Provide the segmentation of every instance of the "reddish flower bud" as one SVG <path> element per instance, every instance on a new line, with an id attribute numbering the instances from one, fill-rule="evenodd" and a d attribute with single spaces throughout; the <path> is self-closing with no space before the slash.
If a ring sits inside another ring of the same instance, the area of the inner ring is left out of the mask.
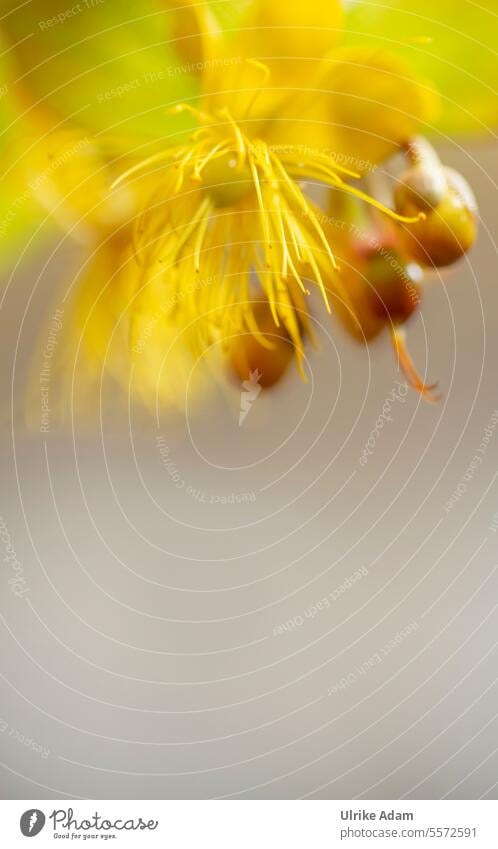
<path id="1" fill-rule="evenodd" d="M 241 381 L 248 380 L 252 374 L 258 373 L 258 383 L 263 387 L 271 387 L 280 380 L 286 371 L 293 357 L 294 347 L 285 328 L 276 325 L 268 302 L 264 301 L 252 305 L 252 313 L 258 326 L 260 336 L 247 329 L 236 336 L 231 340 L 229 353 L 231 366 Z"/>
<path id="2" fill-rule="evenodd" d="M 427 214 L 426 218 L 406 227 L 403 239 L 409 254 L 424 265 L 447 266 L 456 261 L 466 253 L 475 241 L 477 230 L 477 208 L 475 199 L 469 185 L 459 173 L 450 168 L 444 168 L 443 172 L 446 180 L 446 187 L 442 200 L 431 213 Z"/>
<path id="3" fill-rule="evenodd" d="M 406 265 L 396 254 L 392 253 L 385 256 L 375 256 L 370 260 L 367 273 L 368 281 L 371 285 L 368 300 L 372 312 L 381 319 L 383 318 L 395 324 L 403 324 L 409 319 L 420 303 L 420 292 L 417 284 L 422 276 L 421 269 L 414 263 Z"/>

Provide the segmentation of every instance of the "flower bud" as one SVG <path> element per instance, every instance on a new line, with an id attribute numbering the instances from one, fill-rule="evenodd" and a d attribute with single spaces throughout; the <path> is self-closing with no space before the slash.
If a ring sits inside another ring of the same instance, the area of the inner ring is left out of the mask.
<path id="1" fill-rule="evenodd" d="M 344 328 L 356 341 L 364 344 L 372 340 L 382 331 L 386 324 L 385 315 L 380 315 L 373 310 L 370 301 L 370 286 L 366 274 L 364 261 L 362 261 L 359 268 L 343 266 L 341 270 L 341 277 L 347 297 L 341 297 L 337 291 L 330 292 L 332 310 Z"/>
<path id="2" fill-rule="evenodd" d="M 443 168 L 446 185 L 444 194 L 440 202 L 432 212 L 427 214 L 426 218 L 406 227 L 404 241 L 411 256 L 423 265 L 445 266 L 450 265 L 466 253 L 475 241 L 477 230 L 477 205 L 469 185 L 459 173 L 450 168 Z"/>
<path id="3" fill-rule="evenodd" d="M 263 301 L 255 303 L 252 307 L 252 312 L 260 333 L 260 338 L 248 329 L 233 337 L 230 343 L 230 349 L 229 353 L 231 366 L 241 381 L 249 380 L 257 374 L 257 382 L 263 387 L 271 387 L 280 380 L 286 371 L 293 357 L 294 349 L 290 338 L 284 327 L 276 325 L 268 302 Z"/>
<path id="4" fill-rule="evenodd" d="M 415 136 L 410 140 L 406 146 L 406 155 L 412 165 L 421 166 L 430 170 L 438 166 L 441 167 L 440 159 L 433 145 L 423 136 Z"/>
<path id="5" fill-rule="evenodd" d="M 396 253 L 381 247 L 362 261 L 359 268 L 343 268 L 342 277 L 348 297 L 348 301 L 335 297 L 334 309 L 345 329 L 358 341 L 367 342 L 373 339 L 387 326 L 398 326 L 405 323 L 416 310 L 420 302 L 419 284 L 423 273 L 416 263 L 407 263 Z"/>
<path id="6" fill-rule="evenodd" d="M 418 286 L 422 276 L 420 267 L 414 263 L 406 265 L 395 253 L 389 255 L 373 257 L 369 263 L 367 274 L 370 287 L 368 300 L 372 312 L 377 316 L 397 325 L 405 323 L 415 311 L 420 302 L 420 292 Z"/>
<path id="7" fill-rule="evenodd" d="M 419 211 L 430 212 L 441 202 L 446 188 L 446 181 L 442 167 L 436 166 L 428 167 L 418 164 L 413 166 L 403 173 L 394 191 L 394 199 L 396 211 L 400 214 L 405 216 L 412 215 Z"/>

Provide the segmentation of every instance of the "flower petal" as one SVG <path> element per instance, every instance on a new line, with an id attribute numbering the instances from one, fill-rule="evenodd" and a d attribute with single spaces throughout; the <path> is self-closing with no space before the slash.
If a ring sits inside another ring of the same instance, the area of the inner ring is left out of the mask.
<path id="1" fill-rule="evenodd" d="M 498 17 L 496 13 L 496 0 L 483 0 L 457 3 L 453 0 L 385 0 L 381 3 L 365 3 L 360 1 L 348 5 L 347 24 L 351 43 L 358 43 L 358 39 L 373 46 L 402 44 L 409 53 L 410 66 L 434 82 L 442 96 L 441 110 L 437 120 L 437 128 L 448 134 L 466 132 L 483 134 L 498 125 L 498 100 L 496 94 L 496 45 L 498 41 Z"/>
<path id="2" fill-rule="evenodd" d="M 218 60 L 224 63 L 211 90 L 217 87 L 230 102 L 230 110 L 234 117 L 242 117 L 250 112 L 251 118 L 271 117 L 280 112 L 283 104 L 292 98 L 294 89 L 312 81 L 319 72 L 321 59 L 335 46 L 342 31 L 343 16 L 341 0 L 314 0 L 285 3 L 281 0 L 256 0 L 249 5 L 246 15 L 241 18 L 237 35 L 231 39 L 225 39 L 225 55 Z"/>
<path id="3" fill-rule="evenodd" d="M 329 112 L 334 140 L 334 150 L 341 158 L 347 157 L 355 171 L 368 172 L 373 166 L 398 150 L 400 145 L 410 138 L 421 123 L 431 121 L 437 112 L 438 100 L 437 92 L 426 82 L 415 77 L 402 59 L 389 53 L 369 48 L 345 48 L 335 53 L 328 77 L 330 89 Z"/>
<path id="4" fill-rule="evenodd" d="M 283 61 L 277 68 L 288 77 L 295 76 L 293 65 L 289 60 L 322 58 L 336 44 L 342 31 L 343 19 L 342 4 L 337 0 L 293 0 L 289 2 L 282 0 L 259 0 L 253 4 L 247 22 L 247 28 L 242 34 L 241 41 L 246 45 L 251 45 L 263 62 Z"/>
<path id="5" fill-rule="evenodd" d="M 61 227 L 82 242 L 92 242 L 98 232 L 110 229 L 120 224 L 131 215 L 135 208 L 135 198 L 129 187 L 122 187 L 113 192 L 108 191 L 112 178 L 112 172 L 98 147 L 90 136 L 75 128 L 58 132 L 47 132 L 41 120 L 34 128 L 34 141 L 29 135 L 26 140 L 27 152 L 18 165 L 19 178 L 27 185 L 29 194 L 48 210 Z"/>

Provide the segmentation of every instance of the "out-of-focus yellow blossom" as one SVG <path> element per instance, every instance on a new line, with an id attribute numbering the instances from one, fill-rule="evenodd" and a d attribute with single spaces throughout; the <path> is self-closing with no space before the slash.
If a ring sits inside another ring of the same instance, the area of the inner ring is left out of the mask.
<path id="1" fill-rule="evenodd" d="M 166 301 L 163 292 L 158 291 L 158 281 L 138 296 L 136 281 L 136 261 L 132 246 L 133 236 L 128 227 L 124 226 L 103 239 L 95 248 L 74 284 L 78 287 L 78 297 L 73 300 L 73 311 L 68 317 L 67 345 L 71 346 L 71 361 L 78 366 L 75 371 L 78 392 L 94 393 L 107 375 L 148 406 L 168 406 L 183 409 L 188 389 L 192 404 L 204 395 L 194 360 L 185 343 L 179 326 L 170 320 L 170 311 L 173 306 Z M 94 405 L 89 396 L 85 401 L 86 406 L 93 411 Z"/>
<path id="2" fill-rule="evenodd" d="M 343 323 L 369 339 L 390 323 L 396 353 L 412 384 L 430 398 L 432 388 L 418 377 L 405 350 L 402 325 L 413 311 L 396 282 L 391 289 L 378 280 L 379 269 L 357 251 L 357 240 L 328 225 L 329 207 L 323 212 L 310 198 L 317 184 L 329 192 L 333 209 L 345 209 L 343 225 L 355 224 L 348 212 L 363 204 L 373 221 L 390 220 L 393 226 L 377 225 L 392 250 L 407 244 L 400 231 L 420 225 L 428 211 L 414 203 L 407 213 L 373 194 L 368 179 L 378 164 L 400 151 L 406 158 L 415 133 L 432 126 L 438 111 L 438 95 L 424 77 L 412 74 L 405 60 L 384 49 L 382 41 L 358 47 L 340 45 L 345 12 L 339 0 L 300 0 L 291 4 L 254 0 L 240 5 L 231 26 L 219 3 L 174 1 L 168 12 L 168 25 L 186 73 L 168 81 L 169 101 L 177 100 L 164 118 L 163 133 L 156 109 L 154 127 L 141 140 L 129 130 L 128 121 L 104 121 L 106 132 L 88 137 L 82 128 L 57 131 L 55 116 L 50 131 L 43 130 L 28 162 L 47 178 L 36 195 L 69 232 L 98 235 L 99 247 L 87 279 L 80 282 L 75 312 L 82 327 L 87 309 L 93 317 L 84 334 L 96 373 L 104 364 L 127 389 L 135 373 L 144 402 L 155 403 L 180 395 L 193 361 L 215 345 L 236 363 L 252 360 L 254 351 L 278 353 L 279 339 L 291 346 L 302 373 L 303 345 L 312 337 L 308 296 L 313 285 L 320 289 L 326 310 L 353 317 Z M 105 354 L 116 321 L 123 331 L 123 345 L 112 365 Z M 38 67 L 52 63 L 52 57 L 27 58 L 23 47 L 24 81 L 29 82 Z M 347 273 L 356 261 L 368 288 Z M 56 88 L 48 107 L 54 117 L 60 102 Z M 186 79 L 199 88 L 199 96 L 185 95 Z M 109 116 L 119 100 L 119 113 L 124 112 L 120 97 L 110 95 Z M 38 120 L 39 104 L 28 108 L 32 125 Z M 108 269 L 121 268 L 108 288 Z M 276 328 L 275 335 L 267 330 L 268 313 Z M 185 118 L 195 127 L 185 136 Z M 408 265 L 411 257 L 402 255 L 401 265 Z M 353 206 L 341 203 L 347 197 L 354 199 Z"/>

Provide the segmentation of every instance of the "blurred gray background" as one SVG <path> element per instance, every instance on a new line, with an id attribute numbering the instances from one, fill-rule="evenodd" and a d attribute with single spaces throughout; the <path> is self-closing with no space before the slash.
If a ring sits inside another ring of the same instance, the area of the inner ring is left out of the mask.
<path id="1" fill-rule="evenodd" d="M 78 256 L 62 239 L 39 280 L 47 252 L 24 259 L 11 281 L 2 306 L 2 405 L 1 484 L 2 550 L 0 702 L 0 783 L 3 798 L 91 797 L 96 798 L 498 798 L 496 669 L 498 528 L 497 434 L 498 295 L 496 283 L 496 148 L 476 144 L 462 148 L 455 142 L 440 149 L 445 161 L 460 169 L 475 187 L 483 217 L 478 245 L 453 271 L 427 285 L 422 312 L 410 324 L 409 343 L 417 363 L 439 382 L 445 398 L 437 405 L 424 404 L 414 392 L 391 399 L 390 419 L 379 432 L 366 465 L 359 460 L 385 403 L 401 380 L 387 339 L 361 350 L 322 315 L 321 351 L 310 352 L 308 384 L 289 376 L 272 394 L 261 393 L 242 426 L 238 425 L 240 389 L 234 382 L 227 396 L 216 389 L 202 413 L 157 420 L 124 405 L 119 425 L 106 409 L 94 426 L 29 435 L 18 413 L 29 363 L 40 354 L 37 339 L 47 337 L 59 290 L 78 266 Z"/>

